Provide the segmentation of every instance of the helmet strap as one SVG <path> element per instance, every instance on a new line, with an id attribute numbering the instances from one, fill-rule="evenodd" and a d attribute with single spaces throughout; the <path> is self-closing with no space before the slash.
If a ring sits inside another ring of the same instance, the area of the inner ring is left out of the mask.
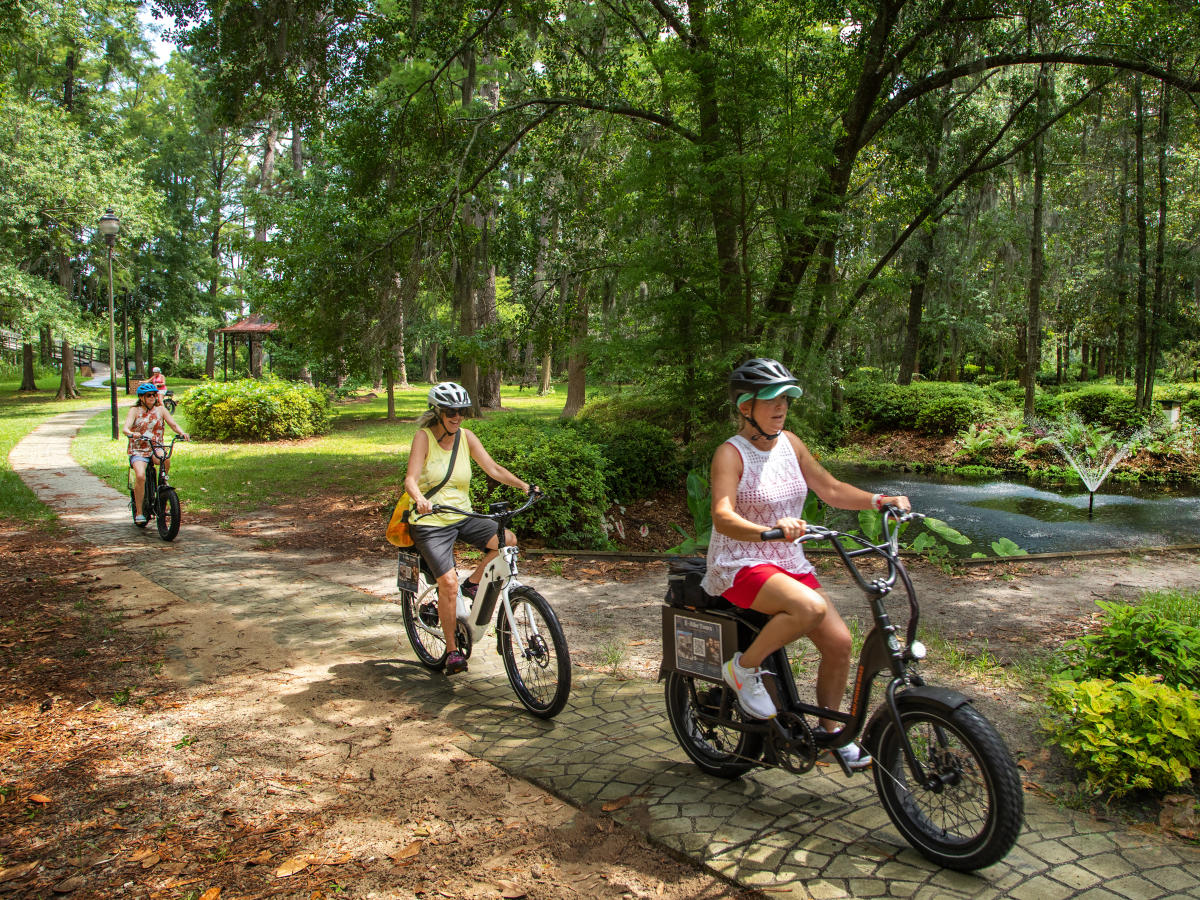
<path id="1" fill-rule="evenodd" d="M 750 415 L 741 414 L 754 428 L 758 432 L 758 436 L 766 440 L 776 440 L 783 432 L 782 430 L 773 434 L 770 434 L 764 431 L 754 418 L 753 413 L 754 404 L 757 402 L 757 398 L 752 398 L 751 401 L 752 406 Z M 752 437 L 752 440 L 756 438 Z"/>

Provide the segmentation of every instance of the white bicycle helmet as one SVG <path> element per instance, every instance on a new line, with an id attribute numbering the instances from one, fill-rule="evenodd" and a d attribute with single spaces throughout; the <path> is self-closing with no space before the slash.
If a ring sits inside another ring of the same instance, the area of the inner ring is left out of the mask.
<path id="1" fill-rule="evenodd" d="M 802 396 L 802 391 L 794 375 L 778 361 L 765 358 L 753 358 L 742 363 L 732 371 L 729 381 L 731 399 L 736 407 L 747 401 L 768 400 L 782 395 L 793 399 Z M 764 437 L 770 439 L 777 438 L 782 432 L 771 434 L 764 431 L 755 419 L 752 404 L 751 413 L 744 418 Z"/>
<path id="2" fill-rule="evenodd" d="M 433 386 L 428 393 L 428 402 L 431 407 L 454 409 L 469 409 L 472 405 L 468 392 L 459 384 L 452 382 L 442 382 Z"/>

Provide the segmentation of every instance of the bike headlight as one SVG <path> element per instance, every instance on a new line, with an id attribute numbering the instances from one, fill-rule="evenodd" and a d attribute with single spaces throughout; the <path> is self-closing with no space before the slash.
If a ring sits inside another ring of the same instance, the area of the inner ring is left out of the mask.
<path id="1" fill-rule="evenodd" d="M 908 651 L 909 656 L 916 660 L 921 660 L 925 658 L 927 654 L 927 649 L 925 645 L 918 640 L 914 640 L 909 646 Z"/>

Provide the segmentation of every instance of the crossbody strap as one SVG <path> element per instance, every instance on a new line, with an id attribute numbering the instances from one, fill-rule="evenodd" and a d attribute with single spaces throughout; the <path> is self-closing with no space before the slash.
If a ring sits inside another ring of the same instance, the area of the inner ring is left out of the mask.
<path id="1" fill-rule="evenodd" d="M 450 479 L 453 473 L 462 432 L 461 425 L 455 436 L 446 475 L 434 488 L 424 493 L 426 498 L 431 496 L 441 489 Z"/>

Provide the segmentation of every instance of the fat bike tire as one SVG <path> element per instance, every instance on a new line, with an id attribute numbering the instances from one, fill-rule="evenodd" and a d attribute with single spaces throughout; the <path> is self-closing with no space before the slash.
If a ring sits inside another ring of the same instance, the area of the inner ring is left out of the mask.
<path id="1" fill-rule="evenodd" d="M 165 541 L 172 541 L 178 534 L 181 522 L 180 502 L 177 493 L 174 488 L 166 487 L 159 492 L 156 518 L 156 524 L 160 537 Z"/>
<path id="2" fill-rule="evenodd" d="M 943 867 L 966 872 L 982 868 L 1001 860 L 1015 844 L 1023 823 L 1023 793 L 1018 773 L 1005 744 L 993 726 L 969 704 L 953 709 L 914 706 L 899 699 L 901 724 L 922 767 L 940 780 L 936 789 L 917 783 L 906 761 L 900 733 L 893 721 L 884 722 L 878 738 L 873 770 L 878 795 L 895 827 L 918 852 Z"/>
<path id="3" fill-rule="evenodd" d="M 567 703 L 571 685 L 571 664 L 566 640 L 560 623 L 550 604 L 536 590 L 523 586 L 512 590 L 509 599 L 518 640 L 514 640 L 510 624 L 502 607 L 497 620 L 498 644 L 508 678 L 518 698 L 528 711 L 536 717 L 548 719 L 558 714 Z"/>
<path id="4" fill-rule="evenodd" d="M 707 774 L 728 779 L 739 778 L 756 766 L 763 749 L 762 736 L 701 721 L 697 713 L 716 714 L 726 686 L 692 678 L 677 672 L 670 672 L 666 680 L 665 695 L 668 718 L 679 744 L 695 765 Z M 731 714 L 741 720 L 742 714 L 734 699 L 731 704 Z"/>
<path id="5" fill-rule="evenodd" d="M 420 663 L 431 670 L 439 670 L 443 668 L 447 654 L 446 643 L 438 615 L 438 592 L 436 584 L 427 584 L 422 577 L 417 592 L 401 592 L 402 615 L 407 638 Z"/>

